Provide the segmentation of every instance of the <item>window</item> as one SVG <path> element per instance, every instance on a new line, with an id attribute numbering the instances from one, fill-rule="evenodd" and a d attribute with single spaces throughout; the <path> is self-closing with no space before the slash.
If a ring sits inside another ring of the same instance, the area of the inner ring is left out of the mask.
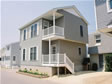
<path id="1" fill-rule="evenodd" d="M 79 48 L 79 55 L 81 55 L 81 48 Z"/>
<path id="2" fill-rule="evenodd" d="M 97 45 L 97 43 L 101 43 L 101 35 L 95 35 L 96 43 Z"/>
<path id="3" fill-rule="evenodd" d="M 24 31 L 24 35 L 23 39 L 26 40 L 26 28 Z"/>
<path id="4" fill-rule="evenodd" d="M 23 49 L 23 61 L 25 61 L 25 49 Z"/>
<path id="5" fill-rule="evenodd" d="M 112 0 L 109 1 L 110 9 L 112 9 Z"/>
<path id="6" fill-rule="evenodd" d="M 31 38 L 35 37 L 36 35 L 37 37 L 37 24 L 35 24 L 31 26 Z"/>
<path id="7" fill-rule="evenodd" d="M 13 56 L 13 61 L 17 60 L 16 59 L 16 56 Z"/>
<path id="8" fill-rule="evenodd" d="M 83 37 L 83 27 L 84 26 L 80 25 L 80 36 Z"/>
<path id="9" fill-rule="evenodd" d="M 108 12 L 112 12 L 112 0 L 107 0 L 107 8 Z"/>
<path id="10" fill-rule="evenodd" d="M 32 47 L 31 49 L 30 47 L 30 59 L 31 61 L 35 61 L 36 59 L 36 53 L 37 55 L 36 51 L 37 51 L 36 47 Z"/>
<path id="11" fill-rule="evenodd" d="M 7 46 L 7 50 L 11 49 L 10 48 L 10 46 Z"/>

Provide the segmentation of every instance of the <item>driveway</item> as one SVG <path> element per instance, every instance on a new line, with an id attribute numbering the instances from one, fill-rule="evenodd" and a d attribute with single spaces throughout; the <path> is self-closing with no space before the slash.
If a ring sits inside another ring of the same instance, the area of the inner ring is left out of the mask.
<path id="1" fill-rule="evenodd" d="M 36 78 L 23 75 L 19 74 L 17 74 L 15 70 L 6 69 L 2 69 L 0 74 L 1 76 L 0 80 L 1 82 L 0 84 L 112 84 L 112 72 L 79 72 L 75 75 L 72 75 L 60 77 L 55 76 L 43 79 Z"/>
<path id="2" fill-rule="evenodd" d="M 17 74 L 15 70 L 5 69 L 1 69 L 0 73 L 1 71 L 0 76 L 0 81 L 1 83 L 0 84 L 58 84 L 49 80 L 45 80 L 31 77 L 19 74 Z"/>

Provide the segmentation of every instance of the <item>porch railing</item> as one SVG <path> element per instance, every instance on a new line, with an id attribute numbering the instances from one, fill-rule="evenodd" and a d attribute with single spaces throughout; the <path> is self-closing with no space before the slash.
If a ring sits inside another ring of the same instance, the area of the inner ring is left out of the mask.
<path id="1" fill-rule="evenodd" d="M 48 65 L 48 66 L 52 65 L 52 66 L 57 65 L 57 66 L 61 64 L 64 64 L 73 74 L 74 72 L 74 63 L 65 55 L 67 54 L 49 54 L 51 55 L 47 54 L 49 55 L 42 55 L 42 64 Z M 53 64 L 54 64 L 55 65 L 53 65 Z"/>
<path id="2" fill-rule="evenodd" d="M 44 38 L 45 37 L 55 34 L 53 35 L 64 36 L 64 28 L 63 27 L 55 26 L 56 27 L 52 26 L 48 28 L 42 30 L 42 34 Z"/>

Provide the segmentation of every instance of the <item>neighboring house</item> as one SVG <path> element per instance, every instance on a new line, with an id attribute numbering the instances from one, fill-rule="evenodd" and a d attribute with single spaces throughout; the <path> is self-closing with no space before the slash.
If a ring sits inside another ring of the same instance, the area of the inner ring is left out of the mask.
<path id="1" fill-rule="evenodd" d="M 1 49 L 1 63 L 2 67 L 11 68 L 16 68 L 20 67 L 20 43 L 18 42 L 14 42 L 16 43 L 12 43 L 6 46 Z"/>
<path id="2" fill-rule="evenodd" d="M 90 56 L 91 64 L 96 63 L 97 63 L 98 67 L 100 70 L 104 68 L 104 65 L 105 61 L 104 61 L 106 53 L 107 54 L 111 54 L 112 52 L 112 37 L 109 36 L 103 33 L 96 31 L 98 32 L 94 32 L 94 33 L 89 35 L 89 43 L 88 48 L 89 46 L 89 52 Z"/>
<path id="3" fill-rule="evenodd" d="M 64 72 L 66 68 L 69 72 L 74 73 L 75 71 L 79 71 L 82 70 L 82 63 L 84 56 L 85 58 L 87 54 L 86 51 L 86 45 L 88 42 L 88 23 L 75 6 L 69 6 L 65 7 L 55 8 L 38 17 L 27 24 L 20 28 L 20 37 L 21 55 L 21 69 L 26 69 L 24 68 L 30 69 L 34 69 L 34 70 L 38 69 L 41 72 L 45 72 L 51 75 L 61 72 Z"/>
<path id="4" fill-rule="evenodd" d="M 103 32 L 107 34 L 108 35 L 112 36 L 112 0 L 95 0 L 95 6 L 96 18 L 97 30 L 100 30 L 98 31 Z"/>

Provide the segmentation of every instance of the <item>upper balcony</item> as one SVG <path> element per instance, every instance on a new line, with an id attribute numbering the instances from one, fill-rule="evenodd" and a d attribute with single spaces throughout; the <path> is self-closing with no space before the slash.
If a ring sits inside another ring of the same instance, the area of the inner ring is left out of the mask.
<path id="1" fill-rule="evenodd" d="M 53 40 L 56 39 L 63 39 L 64 37 L 64 28 L 62 27 L 56 26 L 53 26 L 49 27 L 45 29 L 42 30 L 42 40 L 48 40 L 49 38 Z"/>

